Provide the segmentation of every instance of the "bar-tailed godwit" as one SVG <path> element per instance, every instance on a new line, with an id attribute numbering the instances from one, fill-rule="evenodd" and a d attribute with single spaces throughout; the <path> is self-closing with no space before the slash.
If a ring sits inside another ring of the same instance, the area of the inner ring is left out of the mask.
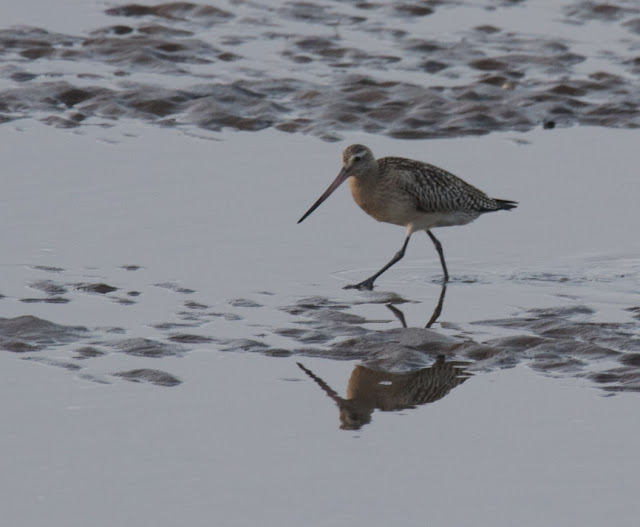
<path id="1" fill-rule="evenodd" d="M 301 218 L 298 223 L 302 222 L 348 178 L 354 200 L 365 212 L 377 220 L 406 227 L 407 235 L 401 248 L 382 269 L 362 282 L 345 287 L 371 290 L 376 279 L 404 256 L 411 235 L 417 231 L 426 231 L 437 249 L 444 274 L 444 282 L 448 281 L 449 277 L 441 244 L 431 231 L 432 228 L 468 224 L 484 213 L 500 210 L 510 210 L 518 205 L 515 201 L 491 198 L 483 192 L 454 175 L 431 164 L 399 157 L 387 157 L 376 160 L 370 149 L 363 145 L 356 144 L 346 148 L 343 153 L 343 168 L 330 186 Z"/>

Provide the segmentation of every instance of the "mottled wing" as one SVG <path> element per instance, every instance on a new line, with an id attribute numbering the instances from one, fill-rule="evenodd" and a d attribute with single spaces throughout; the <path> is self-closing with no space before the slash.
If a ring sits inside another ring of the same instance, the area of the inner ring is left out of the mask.
<path id="1" fill-rule="evenodd" d="M 403 158 L 387 157 L 378 161 L 382 174 L 390 174 L 393 181 L 387 182 L 413 198 L 417 209 L 426 213 L 459 211 L 482 212 L 492 211 L 500 208 L 494 199 L 490 198 L 483 192 L 454 175 L 433 165 Z"/>

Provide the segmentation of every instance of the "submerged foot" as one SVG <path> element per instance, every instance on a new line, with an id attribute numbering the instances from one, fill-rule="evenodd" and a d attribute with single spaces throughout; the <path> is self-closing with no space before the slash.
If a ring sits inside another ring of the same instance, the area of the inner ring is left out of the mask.
<path id="1" fill-rule="evenodd" d="M 371 291 L 373 288 L 374 280 L 368 279 L 364 281 L 357 284 L 348 285 L 343 288 L 344 289 L 350 289 L 367 290 Z"/>

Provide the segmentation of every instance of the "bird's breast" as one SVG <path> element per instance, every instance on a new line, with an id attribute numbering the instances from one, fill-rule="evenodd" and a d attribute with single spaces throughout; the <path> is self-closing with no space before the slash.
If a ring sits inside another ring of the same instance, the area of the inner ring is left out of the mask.
<path id="1" fill-rule="evenodd" d="M 373 185 L 369 185 L 360 181 L 354 177 L 349 178 L 349 183 L 353 199 L 361 209 L 371 216 L 382 221 L 379 217 L 381 214 L 381 204 Z"/>
<path id="2" fill-rule="evenodd" d="M 406 225 L 410 223 L 412 214 L 414 210 L 406 201 L 396 196 L 391 192 L 387 192 L 381 185 L 369 182 L 363 182 L 353 177 L 349 181 L 351 192 L 354 200 L 362 210 L 378 221 L 390 223 L 398 225 Z"/>

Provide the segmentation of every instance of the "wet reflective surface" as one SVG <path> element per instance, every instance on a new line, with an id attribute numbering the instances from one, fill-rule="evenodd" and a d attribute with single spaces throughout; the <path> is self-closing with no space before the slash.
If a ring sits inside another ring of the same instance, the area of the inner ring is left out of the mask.
<path id="1" fill-rule="evenodd" d="M 634 524 L 637 509 L 640 366 L 640 254 L 634 64 L 637 5 L 567 2 L 542 8 L 530 2 L 328 3 L 303 2 L 146 5 L 71 3 L 56 12 L 16 6 L 0 31 L 0 149 L 3 161 L 3 222 L 0 295 L 0 354 L 4 511 L 12 525 L 361 525 L 575 525 Z M 374 222 L 359 210 L 344 188 L 300 226 L 295 222 L 339 169 L 342 148 L 353 142 L 369 144 L 378 155 L 398 155 L 438 164 L 491 194 L 517 199 L 521 206 L 510 214 L 486 216 L 467 226 L 439 230 L 452 280 L 444 289 L 438 255 L 428 237 L 415 234 L 404 260 L 382 276 L 371 293 L 341 289 L 377 270 L 402 243 L 403 229 Z M 453 137 L 426 141 L 404 138 Z"/>
<path id="2" fill-rule="evenodd" d="M 639 68 L 635 38 L 640 30 L 640 10 L 634 1 L 605 4 L 569 0 L 539 7 L 533 2 L 505 2 L 486 0 L 478 2 L 421 2 L 397 4 L 360 2 L 228 2 L 224 6 L 179 2 L 151 5 L 123 4 L 105 8 L 99 3 L 89 25 L 69 34 L 31 25 L 0 28 L 0 121 L 10 121 L 37 114 L 37 118 L 55 127 L 112 126 L 118 119 L 134 119 L 169 127 L 256 131 L 268 128 L 314 135 L 329 141 L 339 141 L 351 132 L 365 131 L 403 139 L 449 137 L 580 124 L 634 128 L 640 125 L 635 81 Z"/>
<path id="3" fill-rule="evenodd" d="M 376 371 L 385 379 L 397 379 L 393 384 L 416 381 L 445 359 L 463 362 L 466 372 L 490 371 L 522 364 L 551 376 L 586 378 L 607 392 L 640 391 L 640 306 L 620 306 L 619 321 L 599 321 L 598 314 L 603 306 L 591 307 L 575 299 L 559 306 L 519 310 L 510 317 L 472 321 L 464 325 L 438 322 L 438 316 L 446 307 L 446 287 L 441 287 L 433 312 L 423 311 L 425 323 L 413 328 L 406 321 L 405 310 L 413 316 L 426 308 L 426 301 L 409 300 L 390 292 L 377 292 L 339 300 L 320 296 L 306 297 L 284 305 L 273 305 L 284 295 L 264 292 L 225 301 L 223 306 L 214 307 L 195 300 L 181 300 L 180 296 L 195 297 L 198 291 L 170 283 L 154 283 L 146 288 L 166 290 L 172 294 L 175 311 L 167 322 L 146 323 L 148 337 L 132 337 L 133 328 L 115 326 L 91 327 L 62 325 L 30 315 L 0 319 L 0 341 L 5 350 L 27 355 L 27 359 L 63 367 L 72 371 L 91 370 L 90 360 L 116 353 L 145 358 L 182 357 L 191 350 L 200 348 L 239 352 L 254 352 L 275 357 L 319 357 L 337 360 L 357 360 L 365 367 L 357 377 L 365 377 L 364 372 Z M 146 293 L 143 287 L 123 297 L 118 288 L 107 284 L 73 284 L 51 278 L 30 282 L 27 287 L 46 292 L 46 297 L 15 298 L 14 302 L 64 305 L 71 302 L 87 305 L 84 295 L 102 295 L 104 300 L 126 308 L 138 302 L 143 313 Z M 110 374 L 124 379 L 173 386 L 181 382 L 165 371 L 157 378 L 146 369 Z M 65 359 L 48 359 L 45 350 L 64 349 Z M 102 383 L 113 382 L 112 378 L 80 373 L 81 377 Z M 66 274 L 62 269 L 51 272 L 31 268 L 31 272 L 51 274 L 55 277 Z M 224 323 L 226 333 L 242 335 L 236 338 L 222 334 L 216 326 L 218 322 Z M 620 280 L 637 282 L 637 266 L 634 276 L 623 276 Z M 407 380 L 394 376 L 400 372 L 413 372 Z M 271 325 L 274 318 L 281 318 L 281 325 Z"/>
<path id="4" fill-rule="evenodd" d="M 451 158 L 455 170 L 522 199 L 522 209 L 505 221 L 492 216 L 461 228 L 442 229 L 452 281 L 442 289 L 439 259 L 428 237 L 417 237 L 404 262 L 383 276 L 373 292 L 344 291 L 342 285 L 377 268 L 403 237 L 402 230 L 372 222 L 341 192 L 303 229 L 294 221 L 340 159 L 335 145 L 307 137 L 295 143 L 293 158 L 280 155 L 292 136 L 265 132 L 210 141 L 152 128 L 133 128 L 90 134 L 64 133 L 41 124 L 25 123 L 21 128 L 4 128 L 5 161 L 16 176 L 6 184 L 5 233 L 5 242 L 0 327 L 8 434 L 2 439 L 6 452 L 23 451 L 30 459 L 7 458 L 13 505 L 9 514 L 31 525 L 52 517 L 60 524 L 77 517 L 68 507 L 78 502 L 102 513 L 103 526 L 123 519 L 101 496 L 115 485 L 109 502 L 166 526 L 184 514 L 181 503 L 192 503 L 192 524 L 208 524 L 210 507 L 229 526 L 269 515 L 268 524 L 296 525 L 315 507 L 326 507 L 329 524 L 379 523 L 389 514 L 417 524 L 425 518 L 417 490 L 431 492 L 430 513 L 445 525 L 477 523 L 477 507 L 486 521 L 505 526 L 529 516 L 531 504 L 545 498 L 549 514 L 593 526 L 610 513 L 584 504 L 618 499 L 622 518 L 635 512 L 635 441 L 639 379 L 639 248 L 635 230 L 637 178 L 626 166 L 635 154 L 636 132 L 577 129 L 429 144 L 437 155 Z M 398 155 L 413 155 L 417 142 L 392 142 L 386 146 Z M 617 152 L 605 160 L 615 178 L 601 185 L 601 152 Z M 485 508 L 495 492 L 508 498 L 514 507 Z M 158 508 L 157 498 L 175 494 L 175 477 L 183 483 L 176 500 Z M 448 498 L 453 494 L 469 501 L 451 517 Z M 308 178 L 290 167 L 313 158 Z M 581 166 L 560 178 L 552 166 L 574 166 L 578 158 Z M 616 202 L 616 211 L 594 215 L 600 203 Z M 51 493 L 54 477 L 64 477 L 68 483 Z M 92 473 L 104 474 L 91 485 L 84 483 Z M 476 172 L 494 159 L 492 173 Z M 40 157 L 30 154 L 37 140 Z"/>

